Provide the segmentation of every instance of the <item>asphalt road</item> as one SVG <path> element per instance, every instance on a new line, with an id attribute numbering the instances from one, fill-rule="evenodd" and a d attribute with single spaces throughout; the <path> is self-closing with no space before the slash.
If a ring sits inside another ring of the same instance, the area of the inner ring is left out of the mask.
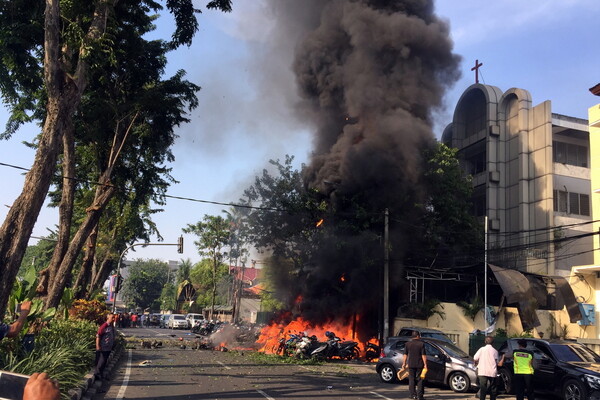
<path id="1" fill-rule="evenodd" d="M 159 329 L 140 329 L 133 332 L 126 330 L 126 334 L 134 334 L 139 338 L 153 337 L 159 340 L 165 339 L 164 347 L 156 349 L 143 349 L 138 345 L 133 349 L 126 350 L 110 381 L 104 383 L 103 389 L 106 393 L 96 395 L 93 400 L 124 399 L 146 399 L 169 400 L 200 399 L 289 400 L 324 399 L 409 399 L 408 388 L 406 384 L 383 384 L 375 372 L 375 365 L 358 362 L 334 362 L 321 365 L 264 364 L 248 351 L 232 351 L 194 350 L 190 348 L 188 339 L 192 338 L 187 331 L 174 331 Z M 429 400 L 474 399 L 475 393 L 458 394 L 441 387 L 427 387 L 425 397 Z M 184 338 L 183 343 L 189 344 L 186 349 L 179 348 L 179 337 Z M 499 399 L 513 399 L 515 396 L 499 396 Z"/>

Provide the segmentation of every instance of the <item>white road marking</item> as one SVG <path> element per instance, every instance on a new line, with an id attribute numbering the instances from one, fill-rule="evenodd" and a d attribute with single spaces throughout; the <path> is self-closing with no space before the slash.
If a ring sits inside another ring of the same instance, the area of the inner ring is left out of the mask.
<path id="1" fill-rule="evenodd" d="M 265 397 L 266 399 L 271 400 L 275 400 L 275 399 L 267 395 L 264 391 L 257 389 L 256 391 Z"/>
<path id="2" fill-rule="evenodd" d="M 222 362 L 221 361 L 217 361 L 217 363 L 221 364 L 224 368 L 229 369 L 230 369 L 232 368 L 226 365 Z"/>
<path id="3" fill-rule="evenodd" d="M 128 357 L 127 366 L 124 377 L 123 382 L 115 399 L 115 400 L 119 400 L 124 398 L 125 392 L 127 388 L 131 371 L 132 350 L 130 349 L 128 352 Z"/>
<path id="4" fill-rule="evenodd" d="M 388 400 L 393 400 L 380 394 L 376 392 L 372 391 L 370 393 L 374 395 L 382 398 Z"/>

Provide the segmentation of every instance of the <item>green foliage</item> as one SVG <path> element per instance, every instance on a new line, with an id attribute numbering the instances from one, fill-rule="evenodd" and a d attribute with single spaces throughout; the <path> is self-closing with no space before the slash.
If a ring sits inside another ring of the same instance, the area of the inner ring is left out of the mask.
<path id="1" fill-rule="evenodd" d="M 423 181 L 426 187 L 426 197 L 424 202 L 418 206 L 422 214 L 422 225 L 424 229 L 420 234 L 414 236 L 414 251 L 409 252 L 410 264 L 419 265 L 437 265 L 452 266 L 456 264 L 470 264 L 477 260 L 478 255 L 483 247 L 483 230 L 476 218 L 472 214 L 472 206 L 471 199 L 472 191 L 471 176 L 465 177 L 457 157 L 457 149 L 447 147 L 442 143 L 438 143 L 435 147 L 425 151 Z M 466 254 L 472 254 L 472 258 L 465 257 Z"/>
<path id="2" fill-rule="evenodd" d="M 287 364 L 308 365 L 320 365 L 324 362 L 310 358 L 306 359 L 301 359 L 294 357 L 285 356 L 274 354 L 268 354 L 260 352 L 249 352 L 244 354 L 256 364 L 269 365 Z"/>
<path id="3" fill-rule="evenodd" d="M 0 369 L 28 375 L 42 371 L 46 372 L 53 378 L 59 381 L 63 398 L 67 398 L 67 391 L 79 385 L 83 376 L 88 372 L 93 363 L 94 355 L 95 334 L 97 327 L 93 322 L 72 319 L 68 320 L 55 319 L 35 337 L 35 349 L 29 354 L 24 352 L 20 345 L 21 336 L 3 340 L 0 344 Z"/>
<path id="4" fill-rule="evenodd" d="M 42 300 L 34 298 L 36 294 L 36 289 L 38 282 L 38 277 L 35 265 L 30 265 L 25 271 L 23 276 L 15 282 L 8 300 L 8 310 L 9 318 L 15 320 L 18 316 L 16 309 L 17 306 L 25 301 L 31 301 L 31 306 L 30 311 L 27 317 L 27 322 L 23 328 L 23 331 L 27 331 L 28 326 L 33 323 L 38 325 L 48 321 L 53 318 L 56 312 L 56 308 L 49 308 L 44 311 L 44 305 Z"/>
<path id="5" fill-rule="evenodd" d="M 29 267 L 29 266 L 34 265 L 37 272 L 43 269 L 49 264 L 56 242 L 54 241 L 57 237 L 55 233 L 52 233 L 46 237 L 53 240 L 41 240 L 35 245 L 28 246 L 22 261 L 18 276 L 23 276 Z"/>
<path id="6" fill-rule="evenodd" d="M 75 299 L 74 298 L 74 290 L 71 288 L 65 288 L 65 289 L 61 298 L 60 308 L 61 308 L 63 313 L 63 317 L 65 320 L 68 319 L 69 315 L 69 310 L 72 306 Z"/>
<path id="7" fill-rule="evenodd" d="M 206 307 L 210 305 L 212 301 L 212 290 L 213 286 L 217 286 L 229 276 L 229 269 L 227 265 L 223 263 L 219 263 L 215 271 L 213 268 L 213 262 L 209 259 L 203 259 L 203 260 L 195 264 L 190 273 L 190 277 L 196 291 L 196 297 L 195 301 L 198 306 L 202 307 Z M 228 300 L 227 297 L 220 296 L 215 292 L 215 304 L 226 304 Z"/>
<path id="8" fill-rule="evenodd" d="M 495 336 L 497 337 L 504 338 L 508 337 L 507 330 L 502 328 L 498 328 L 497 327 Z"/>
<path id="9" fill-rule="evenodd" d="M 129 275 L 124 284 L 123 294 L 133 306 L 144 309 L 149 308 L 158 308 L 159 300 L 163 287 L 167 281 L 168 271 L 168 263 L 155 259 L 138 259 L 129 267 Z"/>
<path id="10" fill-rule="evenodd" d="M 482 297 L 473 297 L 470 302 L 460 301 L 456 303 L 459 307 L 461 307 L 464 315 L 470 318 L 474 321 L 477 315 L 484 307 L 484 303 Z"/>
<path id="11" fill-rule="evenodd" d="M 166 283 L 161 292 L 160 303 L 161 301 L 161 310 L 176 310 L 176 286 L 170 283 Z"/>

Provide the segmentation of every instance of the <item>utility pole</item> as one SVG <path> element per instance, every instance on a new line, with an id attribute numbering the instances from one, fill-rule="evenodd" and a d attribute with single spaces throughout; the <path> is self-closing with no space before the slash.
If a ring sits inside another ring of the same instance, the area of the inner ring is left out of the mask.
<path id="1" fill-rule="evenodd" d="M 488 309 L 487 305 L 488 297 L 487 298 L 488 292 L 487 266 L 488 246 L 488 216 L 486 215 L 484 219 L 484 310 L 485 328 L 487 333 L 488 325 Z"/>
<path id="2" fill-rule="evenodd" d="M 383 343 L 386 343 L 389 336 L 389 211 L 386 207 L 385 211 L 384 222 L 384 260 L 383 293 Z"/>

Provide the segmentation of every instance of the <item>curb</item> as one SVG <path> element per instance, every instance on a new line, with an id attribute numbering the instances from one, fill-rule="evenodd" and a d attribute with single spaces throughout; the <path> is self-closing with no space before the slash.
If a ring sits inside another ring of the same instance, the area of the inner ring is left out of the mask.
<path id="1" fill-rule="evenodd" d="M 84 376 L 81 384 L 77 388 L 69 389 L 68 394 L 70 400 L 91 400 L 97 392 L 97 390 L 101 388 L 102 382 L 95 379 L 94 374 L 94 368 Z M 112 351 L 109 357 L 104 373 L 104 377 L 107 377 L 111 375 L 113 369 L 118 362 L 123 352 L 123 346 L 120 346 Z"/>

